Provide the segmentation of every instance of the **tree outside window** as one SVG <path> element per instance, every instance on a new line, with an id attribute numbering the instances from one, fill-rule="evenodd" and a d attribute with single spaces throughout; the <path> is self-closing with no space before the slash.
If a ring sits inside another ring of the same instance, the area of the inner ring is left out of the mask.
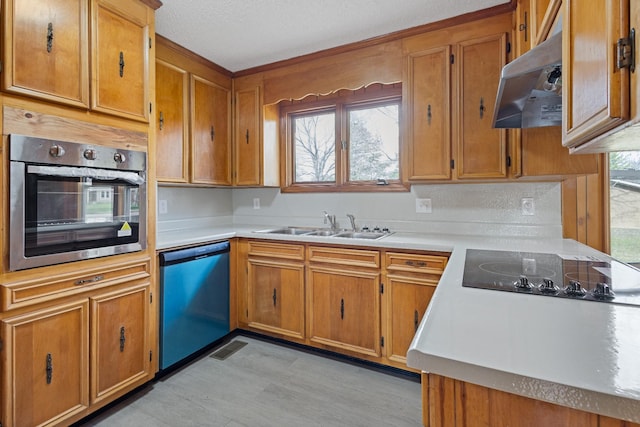
<path id="1" fill-rule="evenodd" d="M 303 104 L 296 108 L 288 108 L 284 114 L 288 129 L 287 142 L 290 148 L 288 175 L 290 186 L 297 187 L 297 191 L 368 190 L 381 190 L 389 186 L 405 190 L 400 181 L 400 96 L 394 96 L 385 98 L 369 100 L 353 99 L 344 100 L 332 98 L 329 102 L 315 104 L 311 106 Z"/>

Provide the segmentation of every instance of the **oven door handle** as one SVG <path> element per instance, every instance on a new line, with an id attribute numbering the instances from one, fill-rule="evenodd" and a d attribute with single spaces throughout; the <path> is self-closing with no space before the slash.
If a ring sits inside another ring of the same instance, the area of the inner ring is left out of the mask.
<path id="1" fill-rule="evenodd" d="M 144 175 L 133 172 L 122 171 L 101 169 L 84 167 L 54 166 L 32 165 L 27 165 L 27 173 L 32 173 L 41 175 L 65 177 L 76 178 L 89 178 L 105 180 L 123 180 L 135 185 L 141 185 L 145 183 Z"/>

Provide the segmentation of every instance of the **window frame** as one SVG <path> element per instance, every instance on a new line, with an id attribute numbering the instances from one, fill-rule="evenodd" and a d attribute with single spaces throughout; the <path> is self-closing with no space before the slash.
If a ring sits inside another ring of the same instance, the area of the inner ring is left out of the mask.
<path id="1" fill-rule="evenodd" d="M 355 91 L 343 90 L 324 96 L 311 95 L 301 100 L 280 102 L 279 109 L 281 128 L 280 136 L 282 152 L 281 187 L 281 192 L 368 192 L 409 191 L 409 186 L 403 179 L 404 157 L 403 152 L 402 105 L 402 89 L 400 84 L 386 85 L 379 84 L 372 88 L 367 87 Z M 397 180 L 388 180 L 386 185 L 381 185 L 374 181 L 349 181 L 349 156 L 350 144 L 343 148 L 342 140 L 348 141 L 348 114 L 351 109 L 362 109 L 368 106 L 373 107 L 394 104 L 398 106 L 398 159 L 399 175 Z M 320 113 L 332 110 L 335 114 L 335 182 L 295 182 L 295 143 L 293 139 L 293 119 L 300 116 L 316 113 Z"/>

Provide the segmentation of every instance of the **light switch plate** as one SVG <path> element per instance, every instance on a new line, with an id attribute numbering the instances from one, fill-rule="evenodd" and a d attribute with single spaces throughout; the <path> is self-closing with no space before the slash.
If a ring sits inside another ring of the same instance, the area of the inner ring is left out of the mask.
<path id="1" fill-rule="evenodd" d="M 162 200 L 158 200 L 158 213 L 161 214 L 167 214 L 168 212 L 168 205 L 167 200 L 161 199 Z"/>
<path id="2" fill-rule="evenodd" d="M 431 199 L 429 198 L 423 198 L 421 199 L 416 199 L 416 213 L 432 213 L 432 208 Z"/>

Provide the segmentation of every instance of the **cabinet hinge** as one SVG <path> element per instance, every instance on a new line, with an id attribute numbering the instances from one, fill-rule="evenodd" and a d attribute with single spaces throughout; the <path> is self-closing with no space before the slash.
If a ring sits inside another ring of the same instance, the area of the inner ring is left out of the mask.
<path id="1" fill-rule="evenodd" d="M 151 291 L 150 293 L 150 304 L 154 303 L 153 302 L 153 295 Z"/>
<path id="2" fill-rule="evenodd" d="M 384 347 L 384 338 L 382 335 L 381 340 L 381 347 Z"/>
<path id="3" fill-rule="evenodd" d="M 454 54 L 451 54 L 450 57 L 450 63 L 453 64 L 454 64 L 454 59 L 455 61 L 454 56 Z"/>
<path id="4" fill-rule="evenodd" d="M 149 112 L 151 115 L 152 111 L 152 103 L 150 103 L 149 106 Z"/>
<path id="5" fill-rule="evenodd" d="M 348 141 L 345 140 L 341 141 L 341 145 L 343 150 L 346 150 L 347 148 L 347 142 Z"/>
<path id="6" fill-rule="evenodd" d="M 506 52 L 508 55 L 511 51 L 511 42 L 507 42 L 506 47 Z"/>
<path id="7" fill-rule="evenodd" d="M 148 40 L 149 42 L 149 49 L 153 48 L 152 47 L 152 39 L 150 36 Z"/>
<path id="8" fill-rule="evenodd" d="M 380 293 L 383 294 L 384 292 L 384 284 L 382 283 L 380 283 Z"/>
<path id="9" fill-rule="evenodd" d="M 453 169 L 455 168 L 455 162 L 452 158 L 450 161 L 450 168 Z"/>
<path id="10" fill-rule="evenodd" d="M 509 156 L 507 156 L 506 161 L 507 167 L 511 167 L 511 157 Z"/>
<path id="11" fill-rule="evenodd" d="M 152 359 L 152 352 L 150 349 L 149 354 L 149 360 L 151 363 Z"/>
<path id="12" fill-rule="evenodd" d="M 629 37 L 625 38 L 620 38 L 617 43 L 617 68 L 620 69 L 628 67 L 632 73 L 635 71 L 635 28 L 632 28 Z"/>

